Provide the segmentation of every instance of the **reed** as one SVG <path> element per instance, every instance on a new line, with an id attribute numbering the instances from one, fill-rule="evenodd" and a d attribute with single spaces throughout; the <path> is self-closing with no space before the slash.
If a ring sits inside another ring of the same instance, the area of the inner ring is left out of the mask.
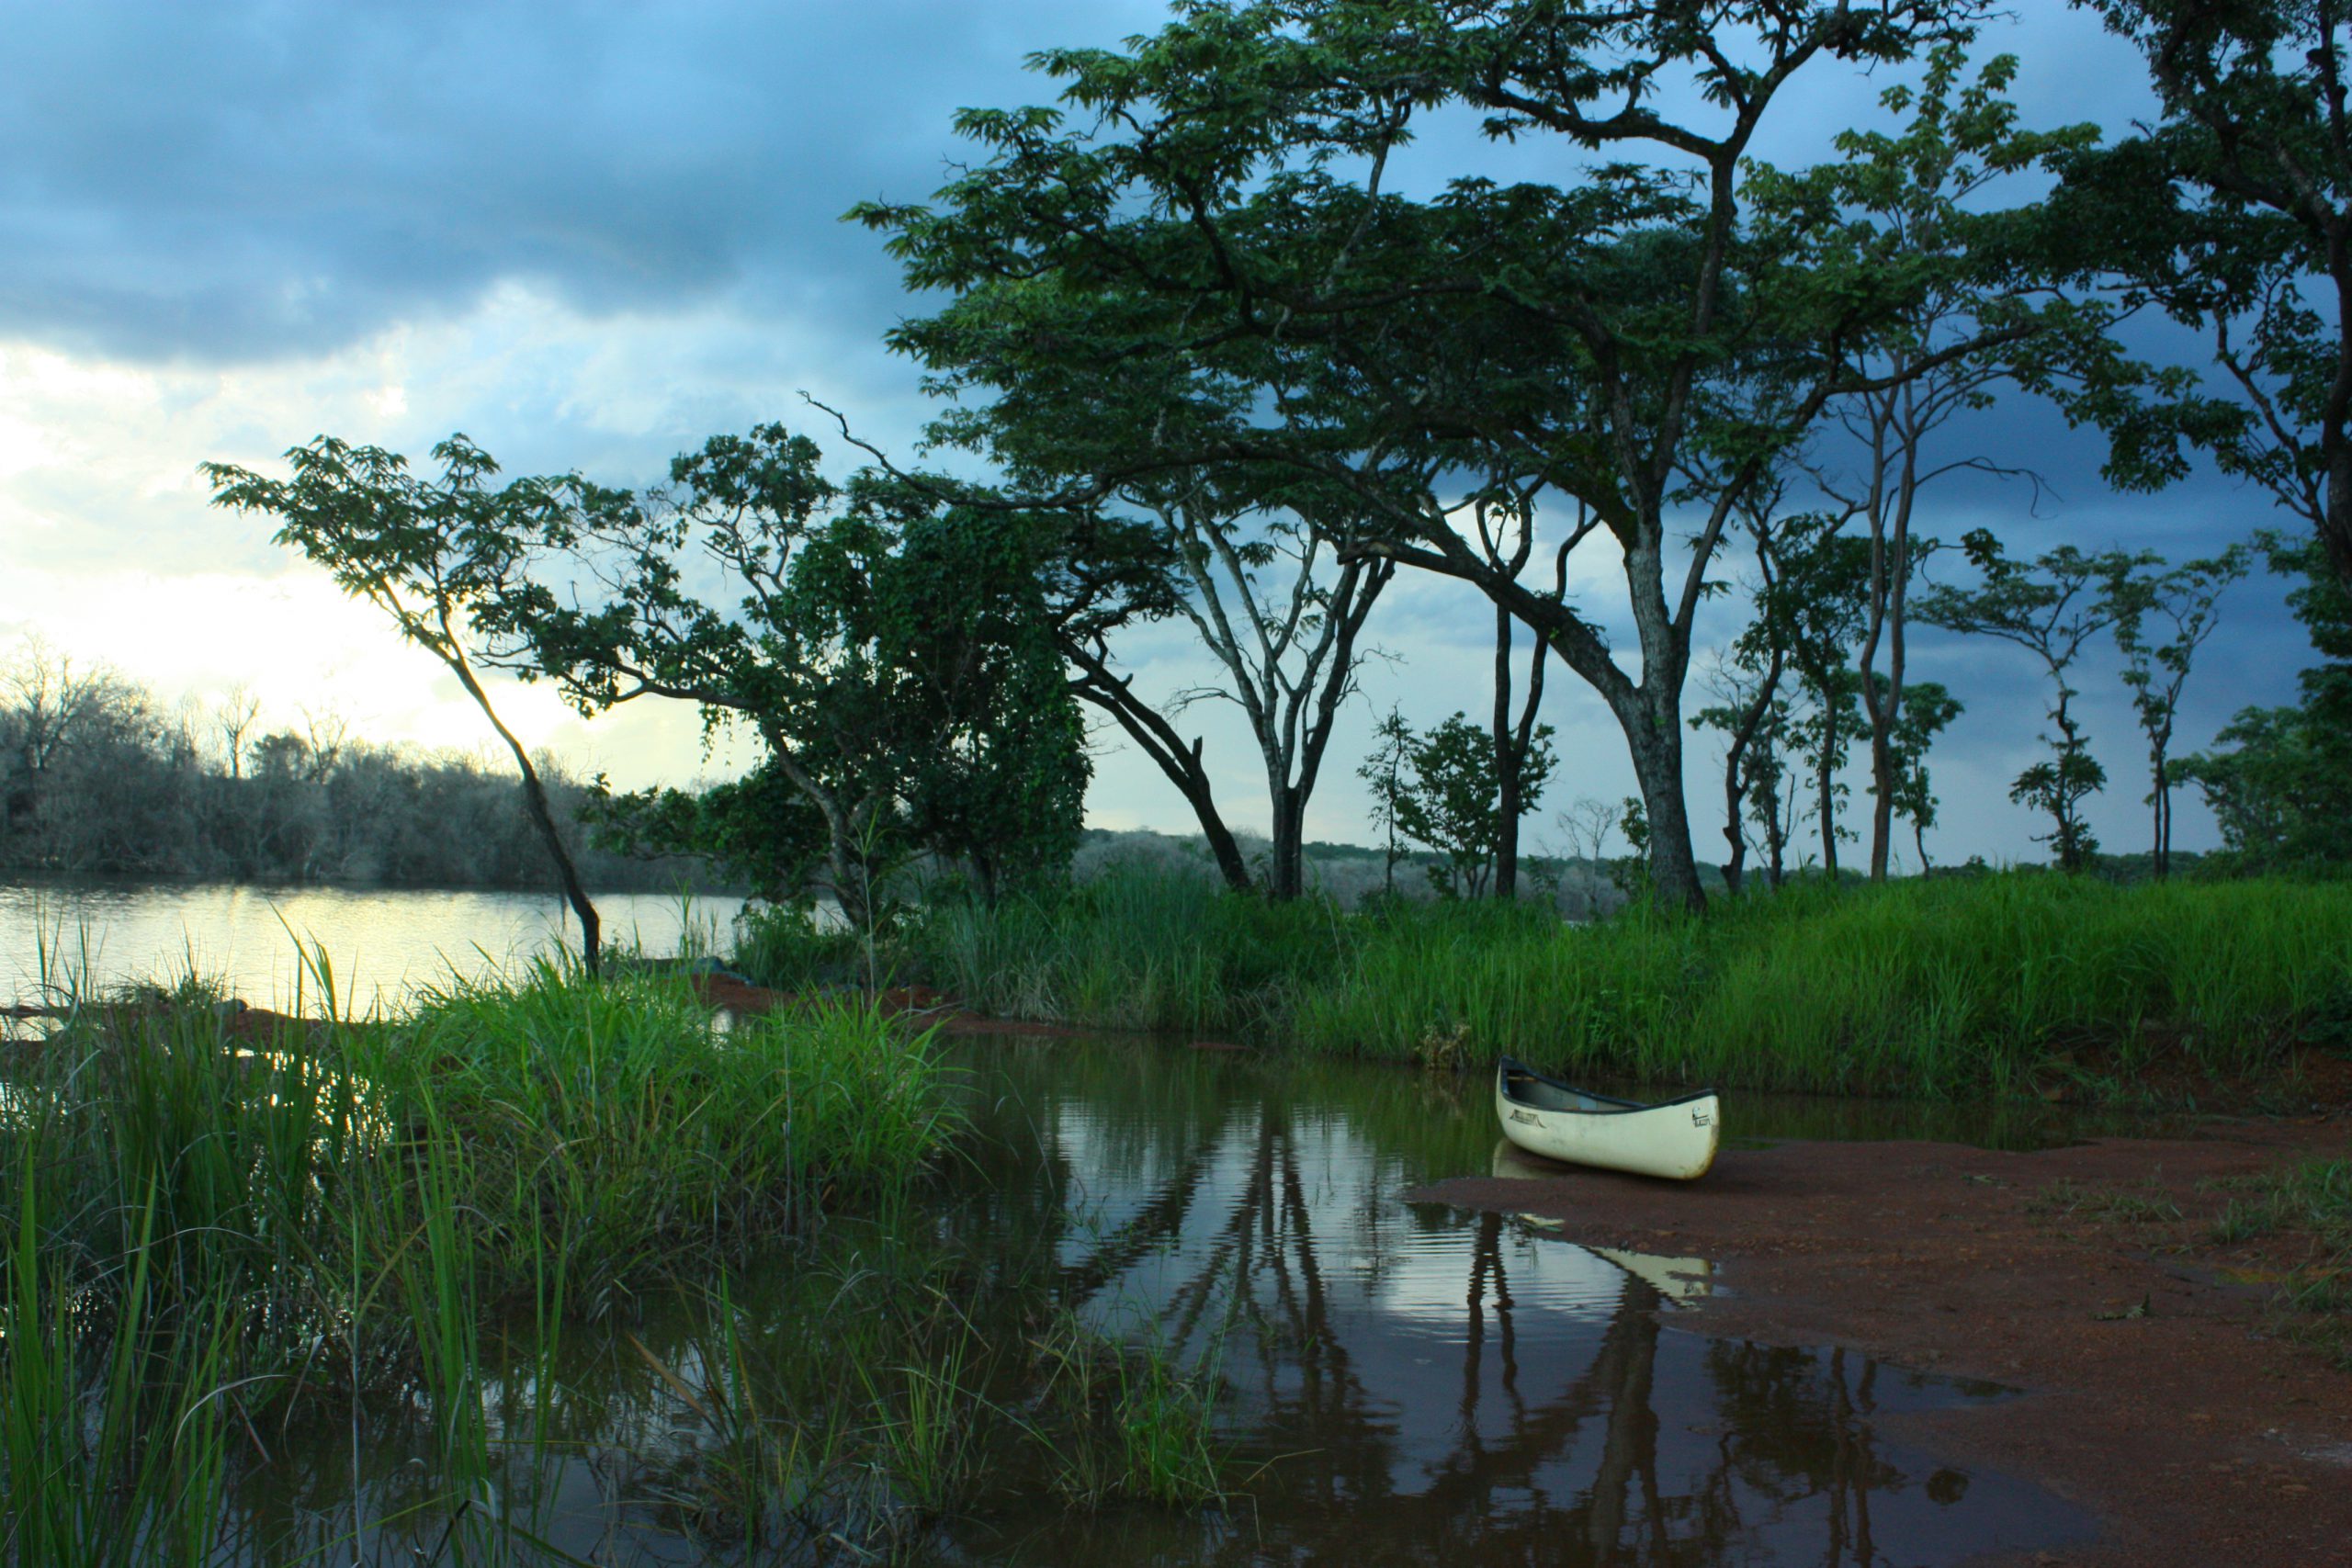
<path id="1" fill-rule="evenodd" d="M 1114 1497 L 1193 1507 L 1220 1500 L 1229 1493 L 1227 1450 L 1216 1434 L 1216 1411 L 1224 1389 L 1219 1366 L 1221 1337 L 1204 1357 L 1187 1365 L 1164 1337 L 1154 1332 L 1135 1342 L 1113 1338 L 1065 1310 L 1035 1342 L 1033 1349 L 1043 1370 L 1046 1416 L 1031 1429 L 1051 1458 L 1055 1486 L 1066 1496 L 1090 1508 Z"/>
<path id="2" fill-rule="evenodd" d="M 2129 885 L 2021 872 L 1857 887 L 1803 885 L 1687 919 L 1637 908 L 1594 925 L 1568 925 L 1527 906 L 1437 903 L 1349 915 L 1316 899 L 1281 907 L 1205 887 L 1194 879 L 1113 874 L 1056 903 L 928 910 L 904 945 L 914 970 L 985 1010 L 1094 1027 L 1238 1035 L 1314 1053 L 1408 1060 L 1452 1043 L 1481 1060 L 1504 1053 L 1589 1077 L 1714 1082 L 1729 1087 L 1920 1096 L 2020 1093 L 2058 1080 L 2162 1070 L 2189 1080 L 2253 1078 L 2276 1072 L 2294 1043 L 2343 1040 L 2352 1021 L 2352 885 L 2271 880 Z"/>
<path id="3" fill-rule="evenodd" d="M 342 1419 L 353 1434 L 353 1477 L 386 1409 L 427 1410 L 435 1480 L 366 1513 L 356 1495 L 345 1541 L 387 1540 L 469 1561 L 551 1560 L 510 1475 L 531 1460 L 486 1410 L 484 1325 L 525 1309 L 534 1318 L 535 1399 L 567 1320 L 597 1314 L 690 1268 L 766 1253 L 827 1207 L 881 1202 L 927 1169 L 961 1129 L 927 1037 L 911 1038 L 869 1006 L 829 1005 L 721 1031 L 681 979 L 638 976 L 594 985 L 563 964 L 540 964 L 506 987 L 455 981 L 399 1019 L 335 1017 L 334 975 L 320 959 L 306 984 L 327 1015 L 254 1037 L 217 992 L 191 978 L 113 999 L 80 998 L 61 1032 L 0 1060 L 0 1562 L 210 1562 L 236 1472 L 267 1452 L 263 1434 Z"/>

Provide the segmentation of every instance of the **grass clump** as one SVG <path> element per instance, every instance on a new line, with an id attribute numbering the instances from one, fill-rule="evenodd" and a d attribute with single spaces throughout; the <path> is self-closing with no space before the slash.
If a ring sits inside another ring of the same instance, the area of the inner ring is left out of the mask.
<path id="1" fill-rule="evenodd" d="M 2277 1299 L 2281 1307 L 2304 1317 L 2301 1327 L 2329 1351 L 2338 1364 L 2352 1371 L 2352 1158 L 2312 1159 L 2255 1179 L 2247 1195 L 2232 1200 L 2214 1224 L 2213 1239 L 2227 1246 L 2284 1235 L 2308 1237 L 2309 1250 L 2303 1264 L 2294 1269 Z"/>
<path id="2" fill-rule="evenodd" d="M 517 1289 L 551 1250 L 575 1290 L 597 1291 L 672 1273 L 699 1258 L 721 1261 L 808 1220 L 820 1198 L 866 1201 L 899 1188 L 933 1158 L 956 1130 L 927 1034 L 910 1039 L 875 1007 L 856 999 L 830 1000 L 723 1028 L 680 981 L 640 976 L 589 987 L 563 969 L 542 964 L 512 987 L 464 983 L 427 996 L 412 1020 L 375 1040 L 366 1074 L 394 1084 L 411 1132 L 465 1152 L 458 1201 L 478 1215 L 512 1265 L 500 1286 Z"/>
<path id="3" fill-rule="evenodd" d="M 2140 1224 L 2174 1223 L 2182 1219 L 2183 1212 L 2151 1179 L 2135 1188 L 2078 1182 L 2065 1178 L 2051 1183 L 2027 1203 L 2028 1210 L 2103 1222 Z"/>
<path id="4" fill-rule="evenodd" d="M 676 1270 L 763 1253 L 827 1206 L 884 1201 L 933 1163 L 959 1128 L 927 1037 L 908 1038 L 868 1007 L 834 1004 L 721 1032 L 679 977 L 626 976 L 602 985 L 548 963 L 507 987 L 456 983 L 395 1020 L 292 1021 L 256 1035 L 197 987 L 125 1005 L 79 1005 L 62 1032 L 0 1057 L 0 1562 L 208 1562 L 236 1472 L 303 1422 L 362 1424 L 424 1408 L 444 1490 L 405 1512 L 441 1513 L 453 1551 L 495 1555 L 525 1524 L 483 1503 L 514 1424 L 491 1420 L 484 1334 L 524 1313 L 545 1356 L 569 1322 L 601 1313 Z"/>
<path id="5" fill-rule="evenodd" d="M 1227 1458 L 1215 1428 L 1221 1381 L 1214 1358 L 1189 1367 L 1157 1336 L 1135 1344 L 1112 1338 L 1065 1314 L 1035 1344 L 1045 1371 L 1049 1426 L 1037 1430 L 1055 1460 L 1054 1485 L 1067 1496 L 1090 1507 L 1114 1496 L 1179 1506 L 1192 1506 L 1221 1500 L 1227 1494 Z"/>

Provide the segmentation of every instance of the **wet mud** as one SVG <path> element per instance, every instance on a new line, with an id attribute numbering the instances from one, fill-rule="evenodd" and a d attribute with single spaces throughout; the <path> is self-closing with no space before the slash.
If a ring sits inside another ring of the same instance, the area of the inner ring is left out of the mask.
<path id="1" fill-rule="evenodd" d="M 2296 1242 L 2218 1247 L 2211 1226 L 2239 1181 L 2299 1157 L 2342 1156 L 2352 1147 L 2352 1120 L 2340 1113 L 2295 1120 L 2213 1123 L 2182 1138 L 2101 1139 L 2066 1147 L 2011 1152 L 1926 1142 L 1795 1142 L 1725 1151 L 1708 1178 L 1686 1186 L 1547 1166 L 1506 1153 L 1492 1174 L 1443 1180 L 1408 1192 L 1408 1201 L 1510 1213 L 1584 1244 L 1704 1255 L 1719 1265 L 1724 1289 L 1697 1303 L 1690 1322 L 1758 1344 L 1843 1347 L 1894 1367 L 1997 1381 L 2027 1395 L 1999 1404 L 1901 1415 L 1885 1429 L 1952 1462 L 2030 1479 L 2097 1517 L 2098 1540 L 1995 1555 L 1987 1561 L 2072 1564 L 2352 1564 L 2352 1377 L 2289 1336 L 2268 1304 Z"/>

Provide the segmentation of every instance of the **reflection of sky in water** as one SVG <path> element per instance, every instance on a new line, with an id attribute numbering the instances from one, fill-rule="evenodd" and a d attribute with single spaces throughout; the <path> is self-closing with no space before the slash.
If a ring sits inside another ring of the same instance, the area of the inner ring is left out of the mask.
<path id="1" fill-rule="evenodd" d="M 430 889 L 267 888 L 232 885 L 0 886 L 0 1002 L 40 1000 L 44 974 L 53 986 L 70 973 L 103 992 L 130 982 L 171 981 L 189 972 L 225 980 L 231 991 L 255 1004 L 290 1010 L 299 993 L 308 1010 L 316 1010 L 315 984 L 304 968 L 298 943 L 324 945 L 341 1003 L 361 1010 L 395 1003 L 415 986 L 492 973 L 578 941 L 578 927 L 559 897 L 514 892 Z M 697 895 L 687 907 L 671 894 L 595 895 L 605 941 L 660 955 L 676 953 L 688 920 L 701 933 L 706 951 L 726 932 L 741 899 Z"/>

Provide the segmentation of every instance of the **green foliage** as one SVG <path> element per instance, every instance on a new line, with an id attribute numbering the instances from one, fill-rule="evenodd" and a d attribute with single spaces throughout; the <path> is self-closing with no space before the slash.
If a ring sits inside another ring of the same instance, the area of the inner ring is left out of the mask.
<path id="1" fill-rule="evenodd" d="M 639 496 L 570 480 L 569 509 L 543 529 L 545 548 L 609 595 L 587 606 L 536 581 L 501 597 L 492 622 L 586 712 L 652 694 L 698 703 L 708 723 L 744 722 L 765 742 L 767 757 L 753 777 L 707 805 L 654 795 L 611 803 L 606 825 L 623 837 L 716 856 L 778 886 L 811 862 L 854 922 L 868 922 L 889 869 L 920 851 L 964 862 L 984 893 L 1060 874 L 1076 842 L 1090 764 L 1046 601 L 1046 550 L 1059 536 L 1054 521 L 983 503 L 944 483 L 863 471 L 839 488 L 822 476 L 816 445 L 771 423 L 742 436 L 718 436 L 672 464 L 670 490 Z M 688 584 L 691 569 L 715 569 L 742 599 L 724 609 Z M 798 809 L 770 809 L 786 784 L 803 798 Z M 811 813 L 821 826 L 821 857 L 808 853 Z"/>
<path id="2" fill-rule="evenodd" d="M 2334 576 L 2317 542 L 2290 543 L 2275 534 L 2256 537 L 2273 570 L 2304 578 L 2289 601 L 2324 661 L 2299 675 L 2301 701 L 2293 706 L 2242 709 L 2216 738 L 2217 749 L 2180 759 L 2170 765 L 2170 778 L 2197 784 L 2216 818 L 2226 852 L 2241 865 L 2254 869 L 2333 868 L 2352 861 L 2352 596 Z"/>
<path id="3" fill-rule="evenodd" d="M 1444 864 L 1428 868 L 1431 883 L 1446 897 L 1481 897 L 1493 873 L 1503 833 L 1499 765 L 1493 736 L 1457 712 L 1419 738 L 1392 716 L 1396 730 L 1383 729 L 1368 768 L 1388 768 L 1381 760 L 1387 749 L 1401 747 L 1408 773 L 1382 772 L 1380 784 L 1393 789 L 1393 823 L 1396 832 L 1443 855 Z M 1522 815 L 1535 809 L 1555 762 L 1549 725 L 1538 725 L 1521 765 L 1519 807 Z"/>
<path id="4" fill-rule="evenodd" d="M 2088 555 L 2072 545 L 2061 546 L 2030 562 L 2012 559 L 1991 532 L 1978 528 L 1963 537 L 1962 547 L 1980 578 L 1973 587 L 1940 584 L 1918 601 L 1917 618 L 1952 631 L 1993 637 L 2025 649 L 2041 661 L 2053 687 L 2050 716 L 2058 733 L 2042 737 L 2054 755 L 2021 773 L 2011 787 L 2011 798 L 2049 815 L 2052 829 L 2036 840 L 2051 845 L 2061 867 L 2071 872 L 2085 869 L 2098 844 L 2081 818 L 2082 802 L 2105 785 L 2105 770 L 2088 751 L 2088 739 L 2071 706 L 2079 692 L 2069 683 L 2068 672 L 2092 637 L 2117 623 L 2132 603 L 2133 574 L 2158 560 L 2152 553 L 2112 550 Z"/>
<path id="5" fill-rule="evenodd" d="M 941 912 L 915 940 L 910 960 L 923 976 L 990 1011 L 1084 1025 L 1248 1037 L 1312 1052 L 1408 1060 L 1464 1031 L 1481 1054 L 1505 1052 L 1589 1077 L 1926 1096 L 2027 1093 L 2039 1073 L 2079 1074 L 2082 1055 L 2120 1074 L 2152 1066 L 2226 1078 L 2275 1071 L 2286 1044 L 2324 1028 L 2352 976 L 2352 889 L 2276 881 L 2112 884 L 2030 872 L 1898 881 L 1864 890 L 1799 884 L 1777 897 L 1742 900 L 1695 920 L 1642 913 L 1572 927 L 1540 909 L 1486 901 L 1384 907 L 1372 916 L 1225 895 L 1196 882 L 1125 878 L 1090 886 L 1061 904 Z"/>
<path id="6" fill-rule="evenodd" d="M 2173 400 L 2115 420 L 2120 469 L 2178 474 L 2185 443 L 2205 446 L 2225 471 L 2253 480 L 2312 528 L 2338 581 L 2352 581 L 2352 473 L 2346 465 L 2352 385 L 2341 373 L 2352 258 L 2343 241 L 2352 220 L 2352 163 L 2346 159 L 2344 109 L 2352 20 L 2325 6 L 2165 0 L 2079 0 L 2146 57 L 2160 111 L 2133 136 L 2064 159 L 2065 186 L 2052 211 L 2052 243 L 2087 272 L 2121 284 L 2127 303 L 2149 300 L 2211 338 L 2230 397 L 2183 388 Z"/>
<path id="7" fill-rule="evenodd" d="M 1928 865 L 1924 835 L 1936 822 L 1938 806 L 1926 760 L 1932 741 L 1964 708 L 1939 682 L 1911 682 L 1906 686 L 1903 706 L 1890 736 L 1889 753 L 1895 783 L 1892 795 L 1894 815 L 1911 823 L 1922 871 Z"/>
<path id="8" fill-rule="evenodd" d="M 925 978 L 971 1005 L 1000 1015 L 1110 1028 L 1200 1033 L 1261 1032 L 1285 1015 L 1295 990 L 1338 974 L 1352 923 L 1320 898 L 1276 901 L 1217 887 L 1198 879 L 1115 870 L 1055 897 L 1008 900 L 993 911 L 964 905 L 934 905 L 921 911 L 906 937 L 909 978 Z"/>
<path id="9" fill-rule="evenodd" d="M 1862 11 L 1828 2 L 1600 11 L 1521 0 L 1452 8 L 1412 0 L 1352 5 L 1187 5 L 1163 30 L 1113 50 L 1047 50 L 1035 62 L 1063 84 L 1061 107 L 966 111 L 956 124 L 979 152 L 930 206 L 866 204 L 852 215 L 888 234 L 910 287 L 954 296 L 939 314 L 901 325 L 891 340 L 974 412 L 959 430 L 977 445 L 999 428 L 1050 434 L 1048 471 L 1112 480 L 1227 463 L 1295 477 L 1344 492 L 1365 554 L 1469 581 L 1529 626 L 1609 704 L 1653 802 L 1680 784 L 1681 690 L 1696 608 L 1731 513 L 1839 397 L 1866 384 L 1862 354 L 1933 297 L 1999 293 L 1981 329 L 1942 346 L 1954 355 L 1997 349 L 2041 333 L 2031 265 L 2016 246 L 1961 244 L 1932 252 L 1849 209 L 1831 179 L 1779 177 L 1753 157 L 1774 97 L 1830 61 L 1892 63 L 1964 35 L 1984 8 L 1973 0 L 1930 0 Z M 1524 519 L 1552 504 L 1580 520 L 1565 548 L 1616 546 L 1645 675 L 1629 678 L 1593 614 L 1519 580 Z M 1493 137 L 1558 141 L 1570 178 L 1507 184 L 1464 173 L 1411 197 L 1382 176 L 1426 115 L 1477 113 Z M 1686 825 L 1675 812 L 1652 840 L 1660 897 L 1683 905 L 1701 899 Z M 1703 501 L 1688 567 L 1668 581 L 1669 510 Z M 2007 146 L 2000 113 L 1970 101 L 1956 116 Z M 1626 100 L 1685 106 L 1689 118 L 1622 111 Z M 2028 164 L 2057 143 L 2018 148 Z"/>
<path id="10" fill-rule="evenodd" d="M 219 506 L 278 517 L 276 543 L 298 549 L 328 572 L 347 595 L 366 599 L 391 616 L 401 636 L 435 655 L 456 677 L 512 754 L 521 775 L 527 807 L 582 930 L 582 960 L 593 976 L 599 962 L 600 928 L 533 761 L 520 740 L 499 718 L 474 670 L 468 645 L 495 638 L 506 625 L 506 605 L 523 589 L 535 544 L 569 534 L 561 484 L 532 477 L 492 487 L 499 465 L 459 433 L 432 448 L 443 469 L 437 481 L 418 479 L 401 455 L 322 435 L 286 454 L 292 474 L 281 481 L 219 462 L 201 465 Z"/>
<path id="11" fill-rule="evenodd" d="M 566 1321 L 611 1311 L 673 1272 L 765 1253 L 829 1203 L 879 1202 L 904 1190 L 958 1130 L 927 1044 L 861 1008 L 823 1008 L 719 1032 L 681 980 L 633 976 L 591 984 L 574 968 L 543 964 L 513 991 L 459 985 L 398 1020 L 301 1023 L 243 1043 L 200 987 L 135 1005 L 88 1004 L 40 1052 L 10 1058 L 0 1149 L 16 1170 L 0 1204 L 0 1548 L 20 1561 L 209 1562 L 248 1434 L 375 1423 L 385 1404 L 430 1409 L 439 1473 L 460 1496 L 492 1472 L 492 1328 L 513 1312 L 536 1316 L 547 1344 Z M 452 1529 L 506 1529 L 458 1507 Z"/>
<path id="12" fill-rule="evenodd" d="M 782 906 L 800 902 L 824 854 L 827 840 L 822 812 L 771 761 L 757 765 L 742 777 L 695 791 L 658 786 L 616 795 L 600 774 L 580 809 L 597 848 L 610 853 L 645 858 L 690 855 L 703 859 L 719 878 L 748 887 L 771 903 Z"/>

